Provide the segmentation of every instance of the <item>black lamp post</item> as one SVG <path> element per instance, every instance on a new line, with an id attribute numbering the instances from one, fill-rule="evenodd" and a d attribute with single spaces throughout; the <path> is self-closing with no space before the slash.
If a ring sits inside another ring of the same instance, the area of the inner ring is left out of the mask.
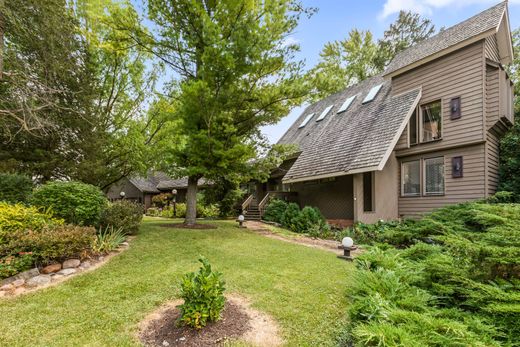
<path id="1" fill-rule="evenodd" d="M 172 191 L 173 198 L 172 196 L 173 206 L 173 216 L 176 217 L 176 201 L 177 191 L 178 190 L 174 189 Z"/>

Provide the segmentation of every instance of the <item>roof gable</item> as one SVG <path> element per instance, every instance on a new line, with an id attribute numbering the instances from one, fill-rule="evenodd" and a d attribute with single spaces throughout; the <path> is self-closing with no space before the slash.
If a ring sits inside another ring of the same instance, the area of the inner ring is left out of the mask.
<path id="1" fill-rule="evenodd" d="M 401 52 L 393 59 L 384 72 L 384 76 L 394 76 L 463 47 L 496 33 L 501 23 L 507 15 L 507 1 L 504 1 L 462 22 L 440 32 L 436 35 L 416 44 Z"/>

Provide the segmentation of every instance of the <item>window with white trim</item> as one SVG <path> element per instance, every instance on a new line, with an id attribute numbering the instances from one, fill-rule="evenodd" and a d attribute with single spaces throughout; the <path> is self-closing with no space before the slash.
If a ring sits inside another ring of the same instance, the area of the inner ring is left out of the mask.
<path id="1" fill-rule="evenodd" d="M 402 196 L 419 196 L 421 191 L 420 166 L 420 160 L 414 160 L 416 161 L 403 162 L 401 172 L 402 180 L 401 178 L 402 186 Z"/>
<path id="2" fill-rule="evenodd" d="M 445 188 L 444 160 L 444 157 L 438 157 L 432 158 L 424 159 L 424 195 L 440 195 L 444 194 Z"/>

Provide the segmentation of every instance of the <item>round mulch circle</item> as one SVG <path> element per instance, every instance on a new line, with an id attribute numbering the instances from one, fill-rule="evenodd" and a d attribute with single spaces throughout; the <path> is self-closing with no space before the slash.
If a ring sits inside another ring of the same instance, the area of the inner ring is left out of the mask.
<path id="1" fill-rule="evenodd" d="M 217 229 L 217 226 L 210 224 L 203 224 L 197 223 L 193 225 L 187 225 L 183 223 L 169 223 L 165 224 L 160 224 L 159 226 L 167 228 L 186 229 L 196 229 L 200 230 L 207 229 Z"/>
<path id="2" fill-rule="evenodd" d="M 247 313 L 242 310 L 240 306 L 232 302 L 227 301 L 223 310 L 221 319 L 216 322 L 211 322 L 205 327 L 200 330 L 182 326 L 178 326 L 178 320 L 180 317 L 180 310 L 175 307 L 169 307 L 156 318 L 148 323 L 146 328 L 140 335 L 141 341 L 147 346 L 184 346 L 188 347 L 209 346 L 216 346 L 221 345 L 227 340 L 239 338 L 247 332 L 250 328 L 250 319 Z"/>

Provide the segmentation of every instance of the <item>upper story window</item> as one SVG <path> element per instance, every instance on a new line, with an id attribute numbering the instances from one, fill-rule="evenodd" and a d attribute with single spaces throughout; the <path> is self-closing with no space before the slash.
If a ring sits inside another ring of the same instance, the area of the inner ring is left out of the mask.
<path id="1" fill-rule="evenodd" d="M 410 119 L 409 126 L 409 141 L 410 145 L 414 145 L 418 143 L 418 130 L 417 113 L 418 112 L 414 111 Z"/>
<path id="2" fill-rule="evenodd" d="M 422 129 L 421 134 L 421 142 L 426 142 L 441 139 L 442 135 L 442 115 L 441 100 L 420 106 L 421 114 L 421 125 Z"/>

